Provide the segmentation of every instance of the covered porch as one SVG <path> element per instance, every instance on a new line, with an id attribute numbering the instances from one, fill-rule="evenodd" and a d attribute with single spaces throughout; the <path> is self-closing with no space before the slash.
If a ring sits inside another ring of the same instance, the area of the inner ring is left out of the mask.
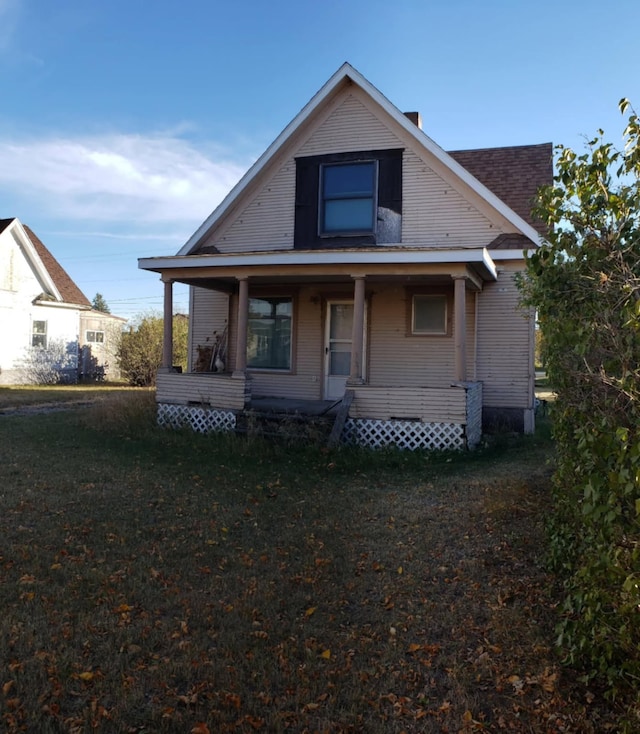
<path id="1" fill-rule="evenodd" d="M 330 407 L 349 389 L 352 396 L 340 440 L 375 447 L 394 444 L 407 448 L 461 448 L 475 446 L 482 432 L 482 389 L 473 372 L 475 324 L 473 320 L 474 300 L 487 282 L 497 280 L 496 267 L 486 249 L 429 250 L 394 247 L 371 250 L 261 253 L 185 256 L 141 260 L 139 267 L 159 272 L 164 285 L 164 361 L 157 380 L 158 418 L 162 425 L 188 424 L 196 430 L 234 430 L 240 415 L 269 404 L 285 413 Z M 172 367 L 172 283 L 181 282 L 224 295 L 228 303 L 227 326 L 229 345 L 224 371 L 176 373 Z M 291 329 L 291 362 L 279 369 L 255 367 L 247 357 L 252 331 L 250 300 L 262 293 L 296 293 L 291 310 L 298 322 Z M 446 316 L 443 329 L 430 342 L 409 323 L 414 294 L 439 293 Z M 329 314 L 332 302 L 349 304 L 349 338 L 331 340 Z M 340 366 L 328 391 L 330 372 Z M 425 343 L 435 357 L 424 359 Z"/>

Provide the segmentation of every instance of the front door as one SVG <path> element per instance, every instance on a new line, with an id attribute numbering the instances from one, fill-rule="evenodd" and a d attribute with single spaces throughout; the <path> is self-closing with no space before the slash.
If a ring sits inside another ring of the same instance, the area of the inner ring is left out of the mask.
<path id="1" fill-rule="evenodd" d="M 324 396 L 325 400 L 338 400 L 344 395 L 346 384 L 350 371 L 353 319 L 353 301 L 329 301 L 327 305 L 327 315 L 325 333 L 325 373 Z"/>

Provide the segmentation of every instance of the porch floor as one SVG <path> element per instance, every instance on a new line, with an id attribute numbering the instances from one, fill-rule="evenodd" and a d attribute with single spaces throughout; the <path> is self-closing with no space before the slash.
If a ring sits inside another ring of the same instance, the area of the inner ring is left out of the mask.
<path id="1" fill-rule="evenodd" d="M 335 401 L 313 400 L 305 400 L 289 398 L 262 396 L 252 396 L 247 409 L 255 412 L 269 414 L 285 414 L 289 415 L 293 414 L 309 416 L 335 416 L 340 408 L 341 399 Z"/>

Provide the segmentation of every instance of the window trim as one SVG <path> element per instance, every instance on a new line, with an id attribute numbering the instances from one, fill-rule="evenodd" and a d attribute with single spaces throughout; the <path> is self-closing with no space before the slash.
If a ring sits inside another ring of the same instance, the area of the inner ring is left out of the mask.
<path id="1" fill-rule="evenodd" d="M 85 342 L 88 344 L 105 344 L 105 332 L 102 330 L 91 329 L 85 331 Z M 95 337 L 98 334 L 102 334 L 102 340 L 94 339 L 90 339 L 88 334 L 94 334 Z"/>
<path id="2" fill-rule="evenodd" d="M 248 352 L 249 346 L 248 342 L 249 330 L 247 327 L 247 344 L 246 367 L 247 371 L 263 374 L 271 373 L 276 374 L 293 374 L 295 370 L 296 349 L 295 342 L 295 323 L 297 316 L 297 301 L 296 294 L 288 290 L 285 291 L 271 290 L 263 292 L 252 290 L 249 295 L 249 304 L 252 299 L 258 299 L 263 300 L 288 298 L 291 302 L 290 333 L 289 366 L 285 368 L 273 367 L 259 367 L 250 365 Z M 247 326 L 251 319 L 248 317 L 247 322 Z"/>
<path id="3" fill-rule="evenodd" d="M 419 289 L 412 289 L 407 291 L 407 336 L 415 338 L 447 338 L 452 336 L 453 294 L 450 290 L 440 288 L 436 289 L 423 288 Z M 444 331 L 424 331 L 415 329 L 415 306 L 416 298 L 444 298 L 445 309 L 444 320 Z"/>
<path id="4" fill-rule="evenodd" d="M 31 347 L 36 348 L 47 349 L 48 339 L 48 321 L 40 319 L 32 319 L 31 326 Z M 44 325 L 44 332 L 35 332 L 35 325 L 36 323 Z M 44 337 L 44 344 L 34 344 L 34 337 Z"/>
<path id="5" fill-rule="evenodd" d="M 364 158 L 366 159 L 324 162 L 319 164 L 319 172 L 317 222 L 318 237 L 325 239 L 335 237 L 352 237 L 366 235 L 375 235 L 377 231 L 379 164 L 378 160 L 374 158 Z M 324 193 L 325 179 L 325 171 L 330 168 L 338 168 L 348 166 L 372 166 L 372 187 L 371 196 L 366 197 L 351 195 L 328 197 Z M 326 201 L 345 201 L 353 199 L 365 199 L 371 199 L 371 228 L 362 228 L 327 230 L 325 224 Z"/>

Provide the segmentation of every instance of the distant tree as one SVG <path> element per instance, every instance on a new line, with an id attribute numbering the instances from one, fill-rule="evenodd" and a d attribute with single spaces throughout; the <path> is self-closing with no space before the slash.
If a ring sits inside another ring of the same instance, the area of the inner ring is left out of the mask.
<path id="1" fill-rule="evenodd" d="M 111 312 L 110 308 L 101 293 L 96 293 L 92 302 L 92 306 L 94 310 L 110 314 Z"/>
<path id="2" fill-rule="evenodd" d="M 138 317 L 136 325 L 122 335 L 118 351 L 119 366 L 122 374 L 133 386 L 155 386 L 157 372 L 162 362 L 163 334 L 163 318 L 155 314 L 147 314 Z M 181 366 L 184 371 L 187 365 L 187 353 L 188 319 L 186 315 L 181 314 L 173 316 L 173 364 Z"/>

